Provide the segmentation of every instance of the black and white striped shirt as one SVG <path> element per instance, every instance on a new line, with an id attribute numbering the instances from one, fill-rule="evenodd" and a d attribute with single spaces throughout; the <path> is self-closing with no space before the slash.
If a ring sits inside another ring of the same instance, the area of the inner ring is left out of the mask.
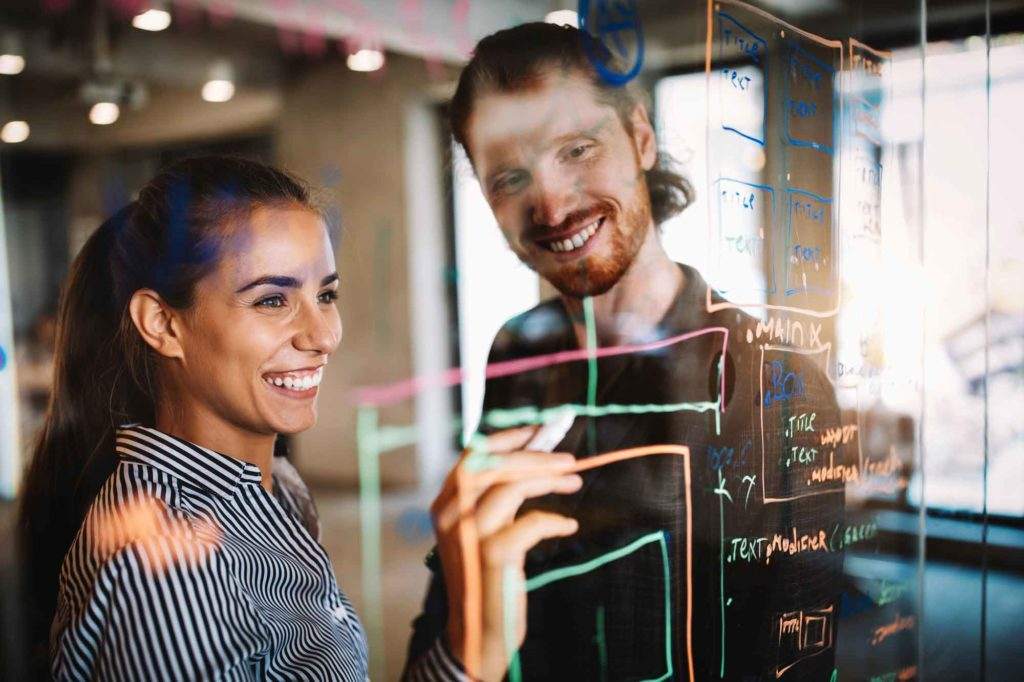
<path id="1" fill-rule="evenodd" d="M 120 464 L 94 500 L 62 566 L 57 611 L 52 631 L 53 673 L 57 680 L 191 680 L 196 679 L 361 681 L 367 679 L 367 648 L 362 627 L 348 599 L 338 588 L 329 559 L 319 543 L 319 523 L 309 493 L 295 469 L 285 459 L 274 458 L 273 495 L 262 488 L 260 468 L 147 427 L 132 425 L 118 430 L 116 448 Z M 467 679 L 440 638 L 408 671 L 409 679 L 454 682 Z"/>
<path id="2" fill-rule="evenodd" d="M 308 494 L 291 465 L 275 457 L 274 495 L 262 488 L 260 468 L 145 427 L 131 426 L 117 431 L 119 464 L 94 501 L 62 567 L 57 612 L 52 633 L 53 673 L 58 680 L 101 679 L 161 680 L 198 679 L 304 679 L 363 680 L 367 678 L 367 648 L 362 628 L 349 601 L 337 586 L 330 561 L 309 527 L 313 521 L 303 511 Z M 158 513 L 136 519 L 141 500 Z"/>

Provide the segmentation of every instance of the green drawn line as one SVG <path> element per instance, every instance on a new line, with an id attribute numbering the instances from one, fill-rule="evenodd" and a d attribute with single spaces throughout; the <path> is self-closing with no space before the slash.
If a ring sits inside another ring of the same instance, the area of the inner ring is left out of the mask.
<path id="1" fill-rule="evenodd" d="M 665 660 L 667 672 L 660 677 L 649 680 L 644 680 L 640 682 L 662 682 L 671 678 L 673 674 L 673 668 L 671 652 L 672 638 L 671 599 L 670 570 L 665 532 L 657 531 L 640 538 L 621 548 L 609 552 L 586 562 L 549 571 L 526 580 L 526 591 L 529 592 L 548 585 L 559 580 L 584 574 L 625 556 L 648 544 L 655 542 L 660 544 L 663 566 L 663 574 L 665 582 L 664 599 L 665 627 Z"/>
<path id="2" fill-rule="evenodd" d="M 670 591 L 670 576 L 668 552 L 664 534 L 662 534 L 660 545 L 662 555 L 663 567 L 663 573 L 665 588 L 665 597 L 664 602 L 666 631 L 665 644 L 666 667 L 667 671 L 662 677 L 650 682 L 658 682 L 669 679 L 673 676 L 673 667 L 671 651 L 671 639 L 672 625 Z"/>
<path id="3" fill-rule="evenodd" d="M 592 297 L 585 297 L 583 303 L 584 315 L 586 330 L 586 344 L 588 369 L 587 402 L 588 407 L 593 410 L 596 406 L 598 379 L 596 326 L 594 312 L 594 305 Z M 589 421 L 587 430 L 588 434 L 588 454 L 594 454 L 596 450 L 596 426 L 593 421 Z"/>
<path id="4" fill-rule="evenodd" d="M 388 451 L 415 444 L 418 439 L 418 428 L 414 425 L 407 426 L 382 426 L 377 429 L 376 438 L 376 448 L 379 454 L 383 454 Z"/>
<path id="5" fill-rule="evenodd" d="M 520 588 L 514 568 L 509 566 L 503 570 L 503 594 L 504 638 L 506 653 L 509 659 L 508 676 L 509 682 L 521 682 L 522 677 L 520 661 L 515 639 L 516 621 L 516 605 L 517 593 Z"/>
<path id="6" fill-rule="evenodd" d="M 360 504 L 362 571 L 362 582 L 366 628 L 371 654 L 371 664 L 377 676 L 383 675 L 384 649 L 381 596 L 380 480 L 379 461 L 380 451 L 377 437 L 379 414 L 375 408 L 360 407 L 357 414 L 357 445 L 360 486 Z"/>
<path id="7" fill-rule="evenodd" d="M 598 650 L 598 654 L 600 670 L 600 678 L 601 682 L 607 682 L 607 646 L 605 634 L 605 610 L 603 605 L 599 605 L 597 609 L 596 617 L 595 636 L 595 640 Z"/>
<path id="8" fill-rule="evenodd" d="M 726 641 L 725 634 L 726 630 L 725 621 L 725 603 L 724 580 L 724 559 L 725 547 L 724 524 L 724 496 L 719 494 L 720 516 L 720 588 L 721 610 L 721 650 L 720 677 L 724 679 L 725 675 L 725 651 Z M 720 489 L 724 486 L 724 481 L 722 476 L 721 467 L 718 468 L 719 487 Z"/>
<path id="9" fill-rule="evenodd" d="M 724 562 L 725 546 L 724 523 L 724 495 L 719 495 L 720 517 L 720 597 L 721 643 L 720 678 L 724 679 L 725 675 L 726 647 L 726 618 L 725 614 L 726 600 L 724 588 Z M 725 353 L 718 360 L 718 382 L 720 386 L 724 370 Z M 724 489 L 724 482 L 721 467 L 718 467 L 719 489 Z M 724 400 L 724 396 L 720 396 L 718 400 Z"/>
<path id="10" fill-rule="evenodd" d="M 514 426 L 546 423 L 560 412 L 565 410 L 573 412 L 577 416 L 599 417 L 608 415 L 627 414 L 667 413 L 683 411 L 704 412 L 713 411 L 716 415 L 716 432 L 719 419 L 718 413 L 719 401 L 710 402 L 700 401 L 662 404 L 613 404 L 597 406 L 574 404 L 565 404 L 553 407 L 541 408 L 530 406 L 515 408 L 489 410 L 481 419 L 481 423 L 494 428 L 509 428 Z"/>
<path id="11" fill-rule="evenodd" d="M 376 432 L 376 448 L 379 454 L 383 455 L 390 451 L 413 445 L 419 441 L 420 435 L 419 428 L 415 424 L 403 426 L 378 426 Z M 454 417 L 450 420 L 449 428 L 452 434 L 462 431 L 462 418 Z"/>
<path id="12" fill-rule="evenodd" d="M 578 576 L 594 570 L 604 565 L 636 551 L 644 545 L 659 541 L 664 542 L 662 531 L 656 531 L 640 538 L 625 546 L 594 558 L 582 563 L 551 570 L 533 577 L 526 581 L 526 590 L 529 592 L 565 578 Z"/>

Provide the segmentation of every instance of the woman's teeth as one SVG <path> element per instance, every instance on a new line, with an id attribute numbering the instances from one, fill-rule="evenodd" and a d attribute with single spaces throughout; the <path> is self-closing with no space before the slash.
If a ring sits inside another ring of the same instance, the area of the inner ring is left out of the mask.
<path id="1" fill-rule="evenodd" d="M 301 374 L 295 373 L 284 375 L 264 376 L 264 380 L 268 383 L 273 385 L 295 391 L 304 391 L 320 385 L 323 375 L 323 368 L 321 367 L 313 372 Z"/>
<path id="2" fill-rule="evenodd" d="M 546 245 L 549 250 L 556 252 L 570 252 L 582 247 L 596 232 L 600 225 L 601 219 L 597 219 L 573 235 L 572 237 L 557 241 L 549 242 Z"/>

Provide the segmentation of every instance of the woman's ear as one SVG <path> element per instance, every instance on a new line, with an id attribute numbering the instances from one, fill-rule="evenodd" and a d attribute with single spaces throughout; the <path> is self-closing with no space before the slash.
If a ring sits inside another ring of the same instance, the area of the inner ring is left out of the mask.
<path id="1" fill-rule="evenodd" d="M 164 302 L 158 293 L 150 289 L 140 289 L 134 293 L 129 303 L 129 311 L 134 325 L 146 343 L 162 356 L 170 358 L 183 358 L 183 350 L 177 316 L 174 313 L 173 309 Z"/>
<path id="2" fill-rule="evenodd" d="M 633 141 L 641 166 L 645 171 L 650 170 L 654 167 L 657 156 L 657 145 L 655 133 L 645 106 L 638 103 L 630 114 L 630 120 Z"/>

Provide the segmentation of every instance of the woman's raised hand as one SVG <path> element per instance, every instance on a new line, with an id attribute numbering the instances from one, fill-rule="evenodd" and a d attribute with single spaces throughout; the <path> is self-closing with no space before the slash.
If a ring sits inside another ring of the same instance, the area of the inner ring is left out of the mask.
<path id="1" fill-rule="evenodd" d="M 517 512 L 526 499 L 554 493 L 569 494 L 579 490 L 583 480 L 572 471 L 576 459 L 570 454 L 522 450 L 538 432 L 538 427 L 525 427 L 496 432 L 464 452 L 455 468 L 450 472 L 431 508 L 448 597 L 447 637 L 453 652 L 474 679 L 501 680 L 510 662 L 510 653 L 518 649 L 526 635 L 526 605 L 524 564 L 527 551 L 543 539 L 572 535 L 578 528 L 575 519 L 544 511 L 531 511 L 517 518 Z"/>

